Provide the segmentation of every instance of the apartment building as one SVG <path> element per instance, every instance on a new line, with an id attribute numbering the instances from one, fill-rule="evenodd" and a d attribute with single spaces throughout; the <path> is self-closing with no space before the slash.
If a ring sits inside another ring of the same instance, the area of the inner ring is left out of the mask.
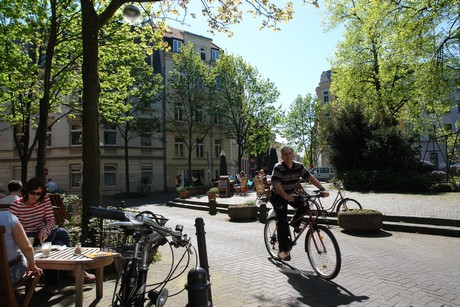
<path id="1" fill-rule="evenodd" d="M 206 136 L 194 151 L 192 161 L 192 174 L 187 174 L 188 162 L 184 145 L 171 134 L 165 132 L 142 135 L 129 142 L 129 191 L 147 194 L 159 191 L 174 191 L 179 177 L 185 178 L 198 178 L 204 184 L 208 184 L 212 178 L 218 178 L 220 155 L 223 149 L 226 155 L 229 172 L 236 173 L 237 144 L 225 136 L 225 126 L 216 123 L 213 131 Z M 81 194 L 82 170 L 82 127 L 81 120 L 63 117 L 48 130 L 47 158 L 46 162 L 48 177 L 53 179 L 63 191 L 73 194 Z M 172 28 L 165 35 L 164 39 L 170 44 L 171 49 L 167 52 L 156 52 L 147 59 L 153 69 L 165 76 L 165 91 L 159 102 L 152 103 L 151 108 L 142 110 L 137 116 L 147 119 L 155 114 L 162 114 L 164 120 L 166 104 L 165 96 L 168 92 L 168 76 L 172 68 L 172 55 L 180 51 L 181 46 L 192 42 L 203 61 L 211 65 L 219 58 L 220 48 L 213 43 L 212 39 L 185 31 Z M 100 129 L 101 171 L 101 196 L 112 195 L 126 191 L 124 143 L 115 125 L 102 125 Z M 0 188 L 5 189 L 10 179 L 20 179 L 21 163 L 13 139 L 13 130 L 8 123 L 0 123 Z M 35 174 L 36 152 L 34 152 L 28 166 L 29 178 Z M 52 114 L 49 119 L 51 123 L 60 114 Z"/>
<path id="2" fill-rule="evenodd" d="M 458 163 L 460 158 L 460 100 L 459 95 L 454 92 L 451 95 L 452 107 L 450 111 L 442 115 L 440 120 L 432 116 L 432 126 L 429 135 L 420 136 L 420 159 L 431 162 L 436 167 L 443 170 L 447 164 L 447 160 L 451 159 L 450 163 Z M 322 72 L 316 92 L 317 97 L 322 105 L 326 105 L 334 99 L 330 93 L 330 86 L 332 81 L 331 74 L 331 70 L 327 70 Z M 321 151 L 318 166 L 327 166 L 329 163 L 326 152 Z M 449 141 L 457 144 L 453 151 L 448 149 L 446 142 L 447 136 L 450 140 Z M 330 116 L 327 112 L 325 116 Z M 440 136 L 439 131 L 443 131 Z"/>

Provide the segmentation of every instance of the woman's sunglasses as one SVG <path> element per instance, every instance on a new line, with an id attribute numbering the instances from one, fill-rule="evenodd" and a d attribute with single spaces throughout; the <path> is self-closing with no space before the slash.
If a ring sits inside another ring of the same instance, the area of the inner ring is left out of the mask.
<path id="1" fill-rule="evenodd" d="M 41 192 L 29 191 L 28 193 L 31 195 L 35 195 L 40 196 L 44 193 Z"/>

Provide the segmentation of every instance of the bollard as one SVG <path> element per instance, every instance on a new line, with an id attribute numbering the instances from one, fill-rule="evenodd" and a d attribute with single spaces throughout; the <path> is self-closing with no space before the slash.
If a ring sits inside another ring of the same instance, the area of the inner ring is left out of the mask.
<path id="1" fill-rule="evenodd" d="M 195 223 L 198 249 L 199 263 L 200 267 L 204 269 L 206 273 L 208 281 L 210 282 L 209 264 L 208 263 L 206 243 L 205 236 L 204 222 L 202 218 L 200 217 L 199 217 L 195 219 Z M 209 285 L 208 290 L 208 294 L 209 300 L 212 306 L 212 299 L 211 288 Z"/>
<path id="2" fill-rule="evenodd" d="M 265 203 L 261 203 L 259 207 L 259 222 L 265 224 L 267 220 L 267 205 Z"/>
<path id="3" fill-rule="evenodd" d="M 209 214 L 212 215 L 216 215 L 217 213 L 217 204 L 216 200 L 210 200 L 209 203 Z"/>
<path id="4" fill-rule="evenodd" d="M 121 210 L 122 209 L 126 208 L 125 200 L 124 202 L 122 199 L 120 206 Z"/>
<path id="5" fill-rule="evenodd" d="M 188 304 L 185 306 L 192 307 L 197 307 L 212 306 L 208 300 L 208 295 L 209 283 L 205 269 L 200 267 L 196 267 L 191 269 L 188 274 L 187 279 L 187 283 L 185 287 L 188 292 Z"/>

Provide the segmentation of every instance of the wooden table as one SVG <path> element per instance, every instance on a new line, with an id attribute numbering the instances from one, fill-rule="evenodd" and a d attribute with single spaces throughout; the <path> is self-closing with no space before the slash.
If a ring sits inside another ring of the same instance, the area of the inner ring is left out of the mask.
<path id="1" fill-rule="evenodd" d="M 83 255 L 95 254 L 101 250 L 98 248 L 86 247 L 82 247 L 82 255 L 74 255 L 74 247 L 68 247 L 61 250 L 52 250 L 50 256 L 46 258 L 41 258 L 41 252 L 37 252 L 35 255 L 35 262 L 38 267 L 43 269 L 58 270 L 66 270 L 75 271 L 76 280 L 75 281 L 75 306 L 79 307 L 83 305 L 83 295 L 84 271 L 88 269 L 95 269 L 96 273 L 96 298 L 102 298 L 103 294 L 103 268 L 114 261 L 114 257 L 119 255 L 116 253 L 106 253 L 105 255 L 92 258 L 87 257 Z"/>

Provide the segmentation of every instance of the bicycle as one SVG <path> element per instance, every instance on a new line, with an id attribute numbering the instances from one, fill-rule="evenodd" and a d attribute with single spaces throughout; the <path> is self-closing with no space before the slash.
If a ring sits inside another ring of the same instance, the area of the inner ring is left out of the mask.
<path id="1" fill-rule="evenodd" d="M 303 206 L 307 209 L 305 213 L 293 222 L 291 217 L 290 225 L 294 222 L 301 220 L 300 231 L 297 233 L 290 229 L 291 247 L 295 246 L 297 242 L 306 229 L 308 228 L 305 239 L 305 248 L 310 264 L 317 275 L 323 279 L 330 280 L 336 277 L 339 273 L 341 266 L 341 253 L 336 239 L 332 233 L 327 227 L 318 224 L 318 216 L 321 211 L 321 207 L 316 200 L 322 196 L 321 191 L 317 190 L 314 195 L 310 195 L 305 192 L 299 194 L 303 199 Z M 267 221 L 264 227 L 264 237 L 265 245 L 271 257 L 278 260 L 279 244 L 277 230 L 277 218 L 274 209 L 270 209 L 268 216 Z"/>
<path id="2" fill-rule="evenodd" d="M 351 198 L 345 197 L 344 198 L 344 194 L 342 191 L 340 184 L 336 182 L 334 182 L 334 186 L 337 190 L 337 194 L 332 204 L 329 208 L 324 209 L 324 207 L 320 199 L 318 199 L 318 202 L 323 213 L 324 212 L 328 212 L 332 213 L 335 210 L 337 214 L 341 211 L 345 211 L 351 209 L 362 209 L 362 207 L 360 203 L 356 200 Z"/>
<path id="3" fill-rule="evenodd" d="M 91 207 L 91 216 L 103 219 L 116 220 L 105 226 L 108 228 L 114 228 L 123 230 L 124 236 L 124 243 L 118 252 L 121 254 L 121 269 L 118 274 L 114 289 L 111 306 L 127 306 L 140 307 L 145 305 L 161 307 L 165 305 L 169 292 L 165 287 L 168 282 L 183 274 L 188 266 L 192 252 L 192 246 L 187 235 L 183 233 L 183 226 L 178 224 L 173 230 L 165 225 L 168 220 L 164 216 L 148 211 L 143 211 L 137 214 L 111 209 L 97 207 Z M 152 263 L 159 247 L 168 243 L 176 248 L 185 247 L 184 253 L 176 265 L 174 267 L 174 259 L 168 275 L 161 283 L 154 285 L 147 285 L 147 279 L 149 267 Z M 183 270 L 175 275 L 176 271 L 180 264 L 184 259 L 185 255 L 188 255 L 187 262 Z M 150 286 L 153 289 L 147 290 Z M 168 241 L 168 237 L 173 238 Z"/>

